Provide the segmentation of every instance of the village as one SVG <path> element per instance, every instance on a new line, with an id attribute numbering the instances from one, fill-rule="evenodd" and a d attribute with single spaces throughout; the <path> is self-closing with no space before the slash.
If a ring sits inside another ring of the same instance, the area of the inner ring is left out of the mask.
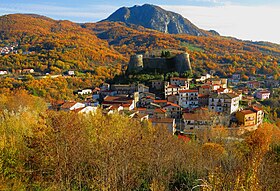
<path id="1" fill-rule="evenodd" d="M 168 129 L 171 134 L 194 134 L 198 130 L 208 129 L 212 127 L 221 126 L 230 129 L 236 129 L 244 131 L 249 131 L 254 130 L 265 121 L 265 112 L 260 101 L 270 98 L 271 92 L 267 89 L 267 85 L 257 81 L 242 82 L 239 75 L 234 74 L 230 79 L 215 77 L 207 73 L 199 78 L 193 78 L 171 77 L 168 81 L 158 80 L 152 80 L 146 85 L 140 83 L 124 84 L 112 84 L 104 83 L 99 87 L 92 89 L 86 89 L 78 90 L 74 93 L 84 98 L 84 102 L 70 101 L 56 101 L 50 104 L 50 109 L 61 111 L 71 111 L 83 114 L 94 113 L 100 108 L 103 114 L 108 115 L 115 113 L 128 116 L 132 119 L 142 122 L 149 121 L 154 125 L 158 125 Z M 280 86 L 277 83 L 272 86 Z"/>

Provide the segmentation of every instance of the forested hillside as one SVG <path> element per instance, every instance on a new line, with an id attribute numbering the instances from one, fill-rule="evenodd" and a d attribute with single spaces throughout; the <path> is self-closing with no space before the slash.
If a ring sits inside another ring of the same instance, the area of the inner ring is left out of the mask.
<path id="1" fill-rule="evenodd" d="M 97 23 L 88 23 L 81 26 L 93 30 L 98 37 L 105 40 L 117 50 L 124 55 L 129 54 L 132 52 L 136 53 L 139 52 L 148 52 L 152 53 L 155 50 L 160 49 L 185 50 L 189 52 L 194 70 L 197 73 L 202 73 L 211 70 L 216 70 L 220 76 L 229 76 L 233 73 L 237 72 L 243 74 L 243 78 L 246 78 L 250 75 L 262 74 L 267 75 L 273 75 L 277 79 L 280 75 L 279 62 L 280 64 L 280 50 L 279 45 L 261 42 L 257 43 L 249 42 L 227 37 L 217 36 L 200 37 L 183 34 L 179 34 L 175 35 L 162 33 L 154 30 L 146 29 L 140 26 L 132 25 L 128 25 L 118 22 L 101 22 Z"/>
<path id="2" fill-rule="evenodd" d="M 11 54 L 0 56 L 1 69 L 6 69 L 11 70 L 15 69 L 32 68 L 38 72 L 59 74 L 68 70 L 71 69 L 82 71 L 86 70 L 95 71 L 96 67 L 100 66 L 113 67 L 121 67 L 117 65 L 126 63 L 127 59 L 109 46 L 107 42 L 96 37 L 92 31 L 83 28 L 79 25 L 69 21 L 56 21 L 46 17 L 35 15 L 16 14 L 12 15 L 0 16 L 0 41 L 1 47 L 12 43 L 18 45 L 17 50 L 18 54 Z"/>

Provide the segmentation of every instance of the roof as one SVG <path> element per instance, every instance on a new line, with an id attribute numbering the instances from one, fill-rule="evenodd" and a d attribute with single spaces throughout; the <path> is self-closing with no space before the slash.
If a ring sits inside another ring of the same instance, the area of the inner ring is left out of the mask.
<path id="1" fill-rule="evenodd" d="M 148 116 L 148 114 L 146 114 L 134 113 L 136 114 L 132 117 L 134 118 L 141 119 Z"/>
<path id="2" fill-rule="evenodd" d="M 161 108 L 157 108 L 153 111 L 156 113 L 166 113 L 166 110 Z"/>
<path id="3" fill-rule="evenodd" d="M 169 101 L 166 100 L 154 100 L 154 103 L 165 103 Z"/>
<path id="4" fill-rule="evenodd" d="M 155 98 L 151 96 L 146 96 L 146 99 L 153 99 L 154 101 Z"/>
<path id="5" fill-rule="evenodd" d="M 180 88 L 180 86 L 178 85 L 170 85 L 166 88 Z"/>
<path id="6" fill-rule="evenodd" d="M 254 106 L 253 105 L 252 110 L 257 111 L 262 111 L 262 109 L 258 107 Z"/>
<path id="7" fill-rule="evenodd" d="M 191 139 L 185 135 L 178 135 L 178 139 L 180 139 L 185 142 L 186 142 L 186 143 L 190 141 Z"/>
<path id="8" fill-rule="evenodd" d="M 150 118 L 150 121 L 153 123 L 173 123 L 175 120 L 176 119 L 170 118 Z"/>
<path id="9" fill-rule="evenodd" d="M 175 107 L 179 107 L 179 108 L 181 107 L 177 104 L 171 102 L 167 102 L 167 105 L 163 106 L 166 107 L 171 106 Z"/>
<path id="10" fill-rule="evenodd" d="M 199 94 L 198 93 L 198 98 L 209 98 L 209 95 Z"/>
<path id="11" fill-rule="evenodd" d="M 211 117 L 208 115 L 204 115 L 200 113 L 184 113 L 183 115 L 183 119 L 188 120 L 200 121 L 205 120 L 211 120 Z"/>
<path id="12" fill-rule="evenodd" d="M 264 94 L 271 93 L 268 91 L 258 91 L 260 92 L 256 92 L 259 93 Z"/>
<path id="13" fill-rule="evenodd" d="M 129 104 L 123 104 L 120 106 L 126 107 L 130 107 L 132 105 L 128 103 Z"/>
<path id="14" fill-rule="evenodd" d="M 197 90 L 179 90 L 179 93 L 193 93 L 194 91 L 194 93 L 199 91 Z"/>
<path id="15" fill-rule="evenodd" d="M 53 106 L 56 106 L 64 104 L 66 102 L 63 100 L 55 100 L 51 102 L 52 107 Z"/>
<path id="16" fill-rule="evenodd" d="M 244 110 L 240 111 L 240 112 L 246 115 L 247 114 L 254 114 L 255 112 L 251 110 Z"/>
<path id="17" fill-rule="evenodd" d="M 74 106 L 77 102 L 74 101 L 70 101 L 65 103 L 60 107 L 63 109 L 68 109 Z"/>
<path id="18" fill-rule="evenodd" d="M 73 110 L 74 112 L 78 113 L 84 109 L 86 107 L 81 107 L 83 108 L 80 108 Z"/>
<path id="19" fill-rule="evenodd" d="M 202 85 L 201 88 L 205 89 L 209 89 L 210 87 L 210 85 Z"/>
<path id="20" fill-rule="evenodd" d="M 129 98 L 130 97 L 116 96 L 107 96 L 104 98 L 104 102 L 132 102 L 133 99 Z"/>
<path id="21" fill-rule="evenodd" d="M 213 94 L 209 97 L 211 98 L 226 99 L 232 99 L 238 97 L 239 97 L 239 96 L 233 93 L 226 93 L 220 94 L 214 93 L 216 94 Z"/>

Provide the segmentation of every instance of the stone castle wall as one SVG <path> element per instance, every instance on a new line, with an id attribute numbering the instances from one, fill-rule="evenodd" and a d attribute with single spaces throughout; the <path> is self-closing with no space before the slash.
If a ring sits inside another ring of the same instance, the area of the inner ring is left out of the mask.
<path id="1" fill-rule="evenodd" d="M 183 73 L 187 71 L 192 71 L 191 65 L 188 53 L 181 53 L 183 54 L 179 54 L 172 58 L 151 57 L 147 58 L 143 58 L 143 55 L 133 55 L 131 56 L 127 71 L 130 73 L 133 72 L 139 72 L 143 70 L 156 70 L 164 72 L 170 72 L 175 71 L 179 73 Z"/>

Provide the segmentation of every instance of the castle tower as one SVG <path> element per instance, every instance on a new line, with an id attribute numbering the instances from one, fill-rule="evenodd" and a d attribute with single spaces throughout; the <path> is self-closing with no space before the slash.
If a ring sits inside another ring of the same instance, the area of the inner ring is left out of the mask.
<path id="1" fill-rule="evenodd" d="M 132 72 L 138 72 L 142 70 L 144 66 L 143 65 L 143 55 L 139 54 L 137 55 L 131 55 L 127 70 L 129 73 Z"/>
<path id="2" fill-rule="evenodd" d="M 176 66 L 176 71 L 179 73 L 183 73 L 187 71 L 193 72 L 192 71 L 192 69 L 190 61 L 189 54 L 186 52 L 181 54 L 176 55 L 175 59 L 176 63 L 175 68 Z"/>

